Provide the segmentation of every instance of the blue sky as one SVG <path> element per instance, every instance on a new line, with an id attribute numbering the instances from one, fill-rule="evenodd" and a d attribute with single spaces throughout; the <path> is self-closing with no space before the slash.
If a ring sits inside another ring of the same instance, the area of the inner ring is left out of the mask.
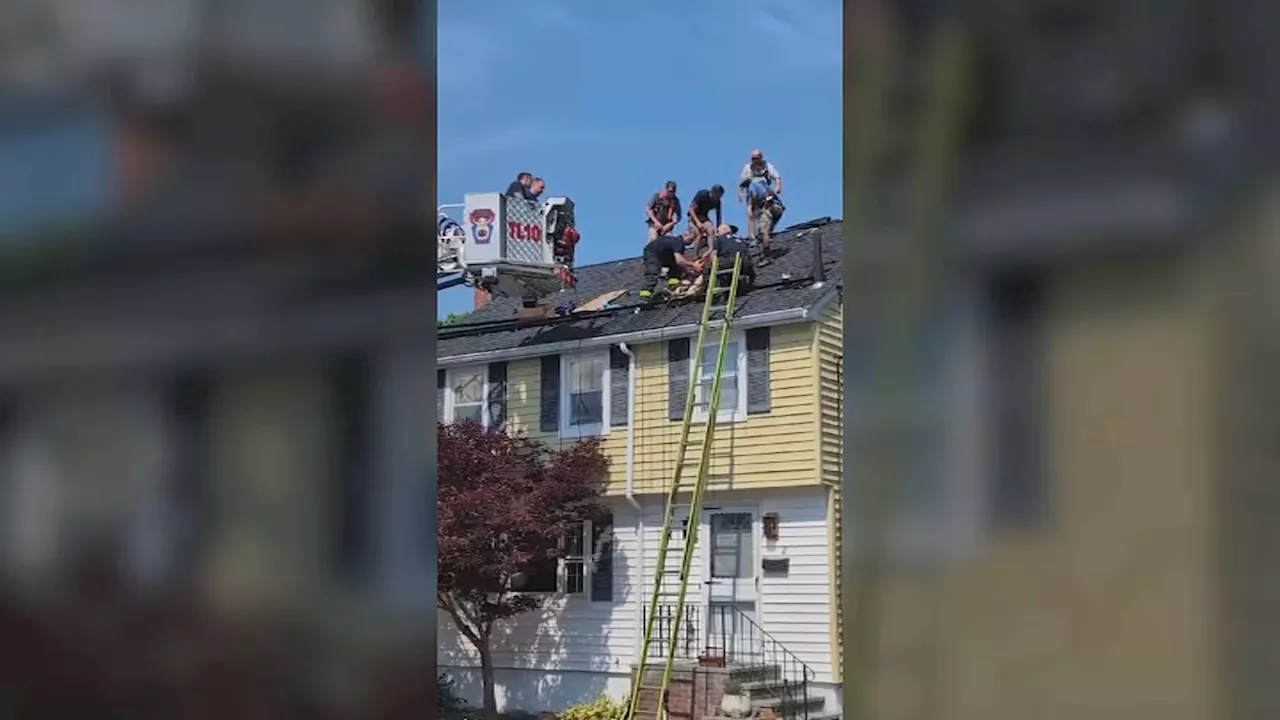
<path id="1" fill-rule="evenodd" d="M 841 212 L 842 60 L 841 3 L 836 0 L 694 0 L 683 3 L 633 3 L 563 0 L 519 3 L 508 0 L 440 0 L 438 7 L 438 181 L 440 202 L 461 202 L 465 192 L 502 191 L 518 171 L 527 170 L 548 179 L 548 194 L 573 197 L 583 238 L 576 259 L 581 264 L 639 255 L 645 242 L 643 204 L 668 179 L 677 180 L 685 206 L 695 190 L 718 182 L 731 188 L 751 149 L 760 148 L 784 176 L 785 224 Z M 439 316 L 468 310 L 473 297 L 467 288 L 440 293 Z M 745 227 L 745 206 L 726 196 L 726 219 Z"/>
<path id="2" fill-rule="evenodd" d="M 103 125 L 89 115 L 73 115 L 51 123 L 33 124 L 0 133 L 0 243 L 16 238 L 42 225 L 67 219 L 69 207 L 77 220 L 104 208 L 108 199 L 106 192 L 110 187 L 111 153 Z"/>

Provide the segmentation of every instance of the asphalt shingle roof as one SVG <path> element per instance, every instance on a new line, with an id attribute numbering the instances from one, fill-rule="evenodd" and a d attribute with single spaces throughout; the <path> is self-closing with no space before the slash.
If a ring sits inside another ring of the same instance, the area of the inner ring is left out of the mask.
<path id="1" fill-rule="evenodd" d="M 610 291 L 626 289 L 630 292 L 614 301 L 613 307 L 632 308 L 603 316 L 564 320 L 547 325 L 514 327 L 505 323 L 514 320 L 522 300 L 514 297 L 496 297 L 480 309 L 467 314 L 454 325 L 441 328 L 438 344 L 438 357 L 444 358 L 545 344 L 588 339 L 699 323 L 702 310 L 701 302 L 638 309 L 643 304 L 635 293 L 644 279 L 641 257 L 576 267 L 577 285 L 550 298 L 554 303 L 585 302 Z M 780 254 L 772 263 L 758 269 L 756 287 L 738 299 L 735 315 L 738 319 L 811 305 L 838 283 L 842 275 L 843 241 L 841 220 L 825 218 L 792 226 L 773 236 Z M 820 239 L 826 284 L 820 288 L 812 288 L 815 249 Z M 477 327 L 468 332 L 467 326 L 494 323 L 492 329 Z"/>

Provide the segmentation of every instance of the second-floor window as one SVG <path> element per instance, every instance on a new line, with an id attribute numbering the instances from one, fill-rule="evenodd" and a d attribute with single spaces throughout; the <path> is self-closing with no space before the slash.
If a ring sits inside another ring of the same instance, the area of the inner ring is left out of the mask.
<path id="1" fill-rule="evenodd" d="M 725 349 L 721 380 L 717 422 L 732 422 L 744 420 L 747 414 L 746 395 L 741 385 L 741 378 L 746 376 L 746 355 L 743 351 L 745 344 L 742 335 L 736 333 L 730 337 Z M 694 422 L 705 422 L 709 414 L 720 347 L 718 339 L 703 346 L 701 361 L 694 371 L 697 385 L 695 391 Z"/>
<path id="2" fill-rule="evenodd" d="M 629 419 L 630 358 L 615 347 L 604 347 L 597 350 L 564 355 L 545 355 L 539 359 L 537 428 L 542 433 L 559 435 L 563 439 L 573 440 L 607 434 L 610 427 L 625 426 Z"/>
<path id="3" fill-rule="evenodd" d="M 609 358 L 608 353 L 593 353 L 584 355 L 562 356 L 561 363 L 560 431 L 562 436 L 586 437 L 602 434 L 607 426 L 610 399 Z"/>
<path id="4" fill-rule="evenodd" d="M 768 414 L 773 406 L 770 375 L 771 327 L 755 327 L 731 334 L 726 347 L 722 372 L 717 422 L 742 422 L 751 415 Z M 674 338 L 666 342 L 667 380 L 667 419 L 673 422 L 683 421 L 691 382 L 694 392 L 693 422 L 707 421 L 719 354 L 719 333 L 712 333 L 713 339 L 707 339 L 700 361 L 694 362 L 694 340 L 687 337 Z"/>
<path id="5" fill-rule="evenodd" d="M 490 424 L 486 399 L 488 395 L 487 370 L 485 366 L 473 366 L 448 370 L 445 400 L 445 421 L 450 422 L 459 422 L 465 420 L 472 420 L 486 427 Z"/>

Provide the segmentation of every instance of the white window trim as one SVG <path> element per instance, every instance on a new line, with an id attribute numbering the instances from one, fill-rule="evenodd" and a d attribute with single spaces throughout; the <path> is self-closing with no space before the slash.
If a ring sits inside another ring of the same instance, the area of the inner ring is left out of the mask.
<path id="1" fill-rule="evenodd" d="M 487 365 L 479 365 L 475 366 L 463 366 L 456 368 L 451 368 L 446 371 L 446 379 L 444 417 L 449 424 L 454 422 L 456 380 L 460 377 L 479 373 L 482 379 L 482 393 L 481 410 L 482 424 L 487 430 L 491 425 L 490 410 L 488 401 L 490 386 Z"/>
<path id="2" fill-rule="evenodd" d="M 582 524 L 582 545 L 585 555 L 580 558 L 575 557 L 571 559 L 566 557 L 559 558 L 557 562 L 557 591 L 529 591 L 525 594 L 549 596 L 557 595 L 588 602 L 607 602 L 605 601 L 595 601 L 591 596 L 592 585 L 595 568 L 596 549 L 591 542 L 594 535 L 594 523 L 589 520 L 584 520 Z M 583 562 L 583 584 L 581 592 L 568 592 L 567 575 L 568 562 Z"/>
<path id="3" fill-rule="evenodd" d="M 726 407 L 722 404 L 718 411 L 717 424 L 745 422 L 747 418 L 747 386 L 746 382 L 747 356 L 745 331 L 730 331 L 729 342 L 738 345 L 738 355 L 735 369 L 738 387 L 737 407 Z M 695 389 L 695 403 L 692 418 L 692 423 L 706 423 L 709 414 L 703 407 L 699 396 L 700 382 L 699 368 L 694 364 L 694 357 L 691 356 L 689 362 L 690 373 L 689 378 Z M 707 353 L 711 353 L 710 358 L 719 352 L 719 336 L 705 344 L 703 350 L 703 360 L 708 357 Z M 723 397 L 723 374 L 722 376 L 722 399 Z"/>
<path id="4" fill-rule="evenodd" d="M 590 521 L 583 521 L 582 526 L 581 548 L 584 554 L 580 556 L 563 556 L 559 561 L 557 586 L 559 590 L 568 597 L 584 597 L 589 599 L 592 567 L 590 541 L 592 535 Z M 582 562 L 583 571 L 582 588 L 580 592 L 570 592 L 568 588 L 568 568 L 570 563 Z"/>
<path id="5" fill-rule="evenodd" d="M 611 401 L 611 373 L 609 352 L 605 351 L 567 355 L 562 355 L 560 359 L 559 422 L 559 435 L 563 438 L 588 438 L 608 435 L 610 427 Z M 574 362 L 584 360 L 599 360 L 603 368 L 601 380 L 602 384 L 602 418 L 600 424 L 575 426 L 569 425 L 570 413 L 570 366 Z"/>
<path id="6" fill-rule="evenodd" d="M 957 345 L 950 346 L 939 387 L 936 391 L 914 395 L 896 418 L 883 419 L 878 422 L 893 424 L 937 424 L 941 492 L 937 515 L 900 508 L 889 538 L 889 549 L 897 562 L 935 568 L 938 562 L 951 562 L 972 552 L 984 534 L 983 510 L 987 495 L 989 418 L 986 412 L 986 398 L 991 378 L 987 375 L 985 321 L 979 310 L 979 285 L 961 287 L 950 303 L 958 309 L 961 326 Z M 873 420 L 847 403 L 845 409 L 846 432 L 858 434 L 874 430 Z M 844 533 L 853 532 L 847 525 Z"/>

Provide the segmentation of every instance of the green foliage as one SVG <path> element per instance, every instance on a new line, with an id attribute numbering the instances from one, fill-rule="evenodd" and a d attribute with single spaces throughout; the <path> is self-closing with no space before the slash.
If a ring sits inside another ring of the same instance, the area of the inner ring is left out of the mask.
<path id="1" fill-rule="evenodd" d="M 438 691 L 437 709 L 439 713 L 453 712 L 463 709 L 463 703 L 456 693 L 454 680 L 446 674 L 440 674 L 437 679 Z"/>
<path id="2" fill-rule="evenodd" d="M 744 694 L 742 683 L 735 678 L 731 678 L 726 681 L 723 691 L 725 695 L 735 696 Z"/>
<path id="3" fill-rule="evenodd" d="M 557 720 L 621 720 L 625 714 L 625 703 L 616 701 L 603 694 L 593 702 L 575 706 L 557 714 Z"/>
<path id="4" fill-rule="evenodd" d="M 438 327 L 444 327 L 454 325 L 460 323 L 465 318 L 465 314 L 451 313 L 442 320 L 438 320 Z"/>

